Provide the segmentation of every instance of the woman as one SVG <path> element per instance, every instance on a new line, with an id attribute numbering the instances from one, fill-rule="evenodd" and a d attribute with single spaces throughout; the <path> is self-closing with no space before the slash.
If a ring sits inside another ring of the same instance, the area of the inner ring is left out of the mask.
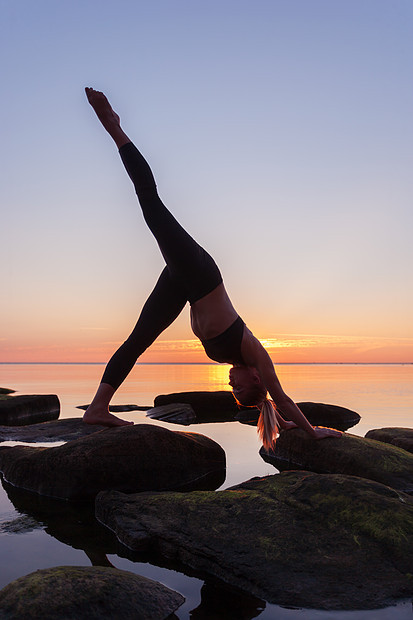
<path id="1" fill-rule="evenodd" d="M 341 435 L 339 431 L 311 425 L 293 401 L 285 394 L 278 380 L 270 357 L 236 312 L 226 292 L 220 272 L 212 257 L 191 238 L 170 213 L 159 198 L 154 178 L 146 161 L 121 128 L 119 117 L 113 110 L 104 94 L 91 88 L 85 88 L 87 97 L 103 126 L 115 142 L 125 167 L 135 187 L 145 221 L 155 237 L 166 263 L 155 287 L 144 306 L 134 330 L 109 361 L 94 399 L 86 411 L 83 418 L 86 423 L 113 426 L 131 424 L 109 413 L 109 403 L 113 395 L 129 373 L 137 359 L 178 316 L 189 300 L 191 307 L 191 326 L 194 333 L 200 340 L 208 356 L 213 360 L 232 364 L 229 383 L 238 402 L 243 405 L 257 405 L 261 412 L 258 425 L 259 434 L 266 449 L 273 445 L 279 428 L 284 429 L 299 426 L 316 439 Z M 273 401 L 267 398 L 268 391 Z"/>

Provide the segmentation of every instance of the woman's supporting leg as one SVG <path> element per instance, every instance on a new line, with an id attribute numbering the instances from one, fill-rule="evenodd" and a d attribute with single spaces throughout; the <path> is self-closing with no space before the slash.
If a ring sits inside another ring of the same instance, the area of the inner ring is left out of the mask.
<path id="1" fill-rule="evenodd" d="M 108 408 L 112 396 L 129 373 L 139 357 L 156 339 L 180 314 L 187 301 L 186 295 L 172 277 L 166 266 L 159 278 L 155 287 L 144 306 L 134 329 L 126 341 L 122 344 L 109 361 L 104 372 L 100 385 L 92 402 L 84 414 L 83 421 L 92 424 L 101 424 L 113 426 L 129 424 L 109 413 Z"/>

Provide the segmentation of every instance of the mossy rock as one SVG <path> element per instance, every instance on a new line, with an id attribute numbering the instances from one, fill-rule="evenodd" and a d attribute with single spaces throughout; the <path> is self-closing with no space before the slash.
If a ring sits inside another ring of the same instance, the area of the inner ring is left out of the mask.
<path id="1" fill-rule="evenodd" d="M 115 533 L 121 542 L 131 549 L 149 551 L 155 549 L 166 557 L 177 560 L 191 568 L 208 573 L 271 603 L 328 609 L 354 609 L 385 606 L 396 599 L 413 595 L 413 498 L 378 483 L 349 476 L 316 474 L 297 471 L 252 480 L 225 491 L 211 492 L 139 494 L 127 495 L 112 491 L 102 492 L 96 499 L 96 517 Z"/>
<path id="2" fill-rule="evenodd" d="M 178 608 L 185 600 L 183 596 L 159 583 L 132 573 L 113 568 L 61 566 L 37 571 L 14 581 L 0 591 L 0 617 L 5 620 L 55 620 L 59 618 L 66 620 L 94 620 L 128 618 L 135 620 L 164 620 Z"/>
<path id="3" fill-rule="evenodd" d="M 373 429 L 368 431 L 365 437 L 393 445 L 403 449 L 413 454 L 413 428 L 387 427 L 389 428 Z"/>
<path id="4" fill-rule="evenodd" d="M 279 470 L 301 469 L 318 473 L 337 473 L 358 476 L 382 483 L 407 493 L 413 493 L 413 455 L 395 446 L 345 433 L 339 438 L 332 437 L 320 440 L 311 438 L 309 434 L 299 428 L 280 433 L 273 450 L 267 451 L 261 447 L 260 454 L 265 461 L 270 463 Z"/>

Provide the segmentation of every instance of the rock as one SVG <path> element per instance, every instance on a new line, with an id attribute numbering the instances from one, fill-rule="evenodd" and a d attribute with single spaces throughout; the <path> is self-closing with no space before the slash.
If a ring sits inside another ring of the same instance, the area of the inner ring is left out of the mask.
<path id="1" fill-rule="evenodd" d="M 54 620 L 58 618 L 83 620 L 94 620 L 128 618 L 139 620 L 164 620 L 186 601 L 183 596 L 159 583 L 136 574 L 114 568 L 61 566 L 36 571 L 12 582 L 0 591 L 0 617 L 11 620 Z"/>
<path id="2" fill-rule="evenodd" d="M 9 499 L 18 513 L 17 518 L 12 512 L 9 519 L 3 517 L 0 521 L 0 534 L 7 533 L 24 533 L 38 529 L 42 530 L 62 543 L 76 549 L 83 550 L 95 565 L 105 566 L 109 565 L 106 554 L 114 555 L 119 553 L 122 548 L 112 532 L 111 532 L 96 520 L 94 512 L 94 502 L 73 502 L 42 496 L 13 486 L 2 480 L 2 485 Z"/>
<path id="3" fill-rule="evenodd" d="M 365 437 L 371 439 L 394 445 L 407 451 L 413 454 L 413 429 L 409 428 L 400 428 L 388 427 L 390 428 L 374 429 L 368 431 Z"/>
<path id="4" fill-rule="evenodd" d="M 353 411 L 339 406 L 321 403 L 307 402 L 299 402 L 297 405 L 312 425 L 331 427 L 343 431 L 357 424 L 361 419 L 360 415 Z M 235 420 L 252 425 L 257 425 L 259 413 L 256 409 L 243 409 L 236 415 Z"/>
<path id="5" fill-rule="evenodd" d="M 171 403 L 171 404 L 154 407 L 149 409 L 146 415 L 150 418 L 183 425 L 189 425 L 198 421 L 192 406 L 186 403 Z"/>
<path id="6" fill-rule="evenodd" d="M 60 412 L 60 403 L 57 395 L 20 395 L 0 400 L 0 424 L 5 425 L 20 426 L 33 423 L 58 419 Z"/>
<path id="7" fill-rule="evenodd" d="M 360 421 L 361 417 L 358 413 L 340 406 L 322 403 L 306 402 L 299 402 L 298 406 L 302 412 L 312 425 L 329 427 L 344 431 L 356 425 Z"/>
<path id="8" fill-rule="evenodd" d="M 223 391 L 205 391 L 183 392 L 157 396 L 154 401 L 155 407 L 185 403 L 191 405 L 196 416 L 193 420 L 188 417 L 188 422 L 182 421 L 182 413 L 178 410 L 176 417 L 171 413 L 166 421 L 181 424 L 204 423 L 231 421 L 235 421 L 256 426 L 259 415 L 258 409 L 254 407 L 240 407 L 236 402 L 231 391 Z M 360 419 L 360 415 L 354 411 L 335 405 L 321 403 L 303 402 L 298 405 L 311 424 L 332 427 L 344 431 L 358 423 Z M 156 419 L 165 419 L 161 415 Z"/>
<path id="9" fill-rule="evenodd" d="M 76 500 L 94 497 L 99 490 L 114 489 L 129 492 L 171 490 L 214 489 L 221 485 L 225 478 L 225 452 L 216 442 L 200 434 L 172 431 L 158 426 L 141 424 L 107 429 L 57 447 L 30 447 L 26 446 L 0 447 L 0 469 L 3 473 L 6 481 L 18 487 L 51 497 Z"/>
<path id="10" fill-rule="evenodd" d="M 261 447 L 260 454 L 265 461 L 270 463 L 280 470 L 302 469 L 319 473 L 338 473 L 362 477 L 382 483 L 407 493 L 413 493 L 413 456 L 399 448 L 370 439 L 366 439 L 349 434 L 344 434 L 339 438 L 334 437 L 321 440 L 312 439 L 306 432 L 300 429 L 293 429 L 280 434 L 276 442 L 274 451 L 267 452 Z"/>
<path id="11" fill-rule="evenodd" d="M 140 411 L 146 411 L 152 407 L 150 405 L 146 406 L 140 406 L 132 404 L 127 404 L 123 405 L 109 405 L 109 412 L 119 412 Z M 75 407 L 82 410 L 86 410 L 89 406 L 89 404 L 82 405 Z"/>
<path id="12" fill-rule="evenodd" d="M 87 435 L 93 434 L 107 428 L 103 426 L 84 424 L 81 418 L 68 418 L 55 421 L 45 422 L 23 426 L 0 426 L 0 441 L 22 441 L 30 443 L 44 442 L 71 441 Z"/>
<path id="13" fill-rule="evenodd" d="M 4 388 L 0 387 L 0 394 L 4 395 L 8 395 L 13 393 L 16 391 L 8 388 Z"/>
<path id="14" fill-rule="evenodd" d="M 231 392 L 227 390 L 221 391 L 204 391 L 182 392 L 156 396 L 154 403 L 155 407 L 178 403 L 180 404 L 185 403 L 191 405 L 196 415 L 196 423 L 234 421 L 236 416 L 240 410 Z M 168 421 L 172 422 L 174 420 L 170 419 Z"/>
<path id="15" fill-rule="evenodd" d="M 356 477 L 337 475 L 322 475 L 300 471 L 294 471 L 249 481 L 225 491 L 211 492 L 138 494 L 128 495 L 113 491 L 101 492 L 96 499 L 96 517 L 115 533 L 123 544 L 134 550 L 156 550 L 166 557 L 223 580 L 271 603 L 327 609 L 359 609 L 365 607 L 379 607 L 413 594 L 413 498 L 381 484 Z"/>

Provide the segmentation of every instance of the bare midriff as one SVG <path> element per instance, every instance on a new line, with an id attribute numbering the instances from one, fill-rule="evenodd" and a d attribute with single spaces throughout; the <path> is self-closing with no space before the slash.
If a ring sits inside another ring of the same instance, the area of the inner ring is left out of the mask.
<path id="1" fill-rule="evenodd" d="M 226 291 L 223 282 L 212 291 L 191 305 L 191 325 L 193 333 L 201 340 L 205 340 L 216 337 L 232 325 L 239 315 L 234 308 Z"/>

